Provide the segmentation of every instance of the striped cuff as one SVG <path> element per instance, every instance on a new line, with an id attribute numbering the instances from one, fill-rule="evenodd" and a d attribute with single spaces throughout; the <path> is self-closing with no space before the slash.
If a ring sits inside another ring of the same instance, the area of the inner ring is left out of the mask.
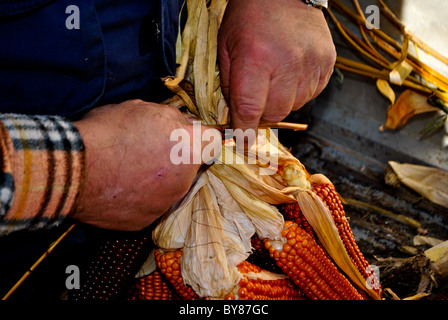
<path id="1" fill-rule="evenodd" d="M 71 212 L 75 205 L 81 188 L 84 170 L 84 146 L 80 134 L 72 122 L 57 116 L 32 116 L 12 114 L 0 114 L 0 148 L 3 159 L 0 186 L 0 235 L 23 229 L 36 229 L 58 225 Z"/>

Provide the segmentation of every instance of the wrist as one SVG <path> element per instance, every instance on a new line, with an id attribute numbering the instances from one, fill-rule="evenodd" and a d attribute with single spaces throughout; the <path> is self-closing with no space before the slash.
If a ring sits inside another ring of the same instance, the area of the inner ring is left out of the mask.
<path id="1" fill-rule="evenodd" d="M 92 207 L 99 211 L 102 209 L 98 208 L 96 202 L 104 193 L 105 186 L 109 184 L 110 177 L 108 168 L 111 164 L 103 159 L 114 159 L 114 157 L 108 157 L 111 147 L 107 145 L 107 136 L 100 134 L 102 130 L 97 130 L 102 126 L 87 119 L 74 122 L 83 140 L 85 148 L 85 167 L 83 188 L 81 190 L 77 205 L 72 216 L 73 218 L 78 218 L 79 214 L 85 214 L 91 211 Z"/>

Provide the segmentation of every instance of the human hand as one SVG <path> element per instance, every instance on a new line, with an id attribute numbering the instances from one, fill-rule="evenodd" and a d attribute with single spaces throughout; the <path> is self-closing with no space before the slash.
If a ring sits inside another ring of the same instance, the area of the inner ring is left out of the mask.
<path id="1" fill-rule="evenodd" d="M 249 129 L 256 129 L 260 122 L 275 122 L 283 120 L 292 110 L 296 110 L 315 97 L 326 87 L 333 70 L 336 53 L 330 32 L 322 12 L 297 0 L 229 0 L 219 32 L 218 52 L 221 75 L 221 86 L 231 110 L 231 120 L 234 128 Z"/>
<path id="2" fill-rule="evenodd" d="M 170 152 L 173 146 L 180 142 L 170 141 L 170 136 L 174 129 L 184 129 L 193 137 L 193 126 L 183 114 L 174 107 L 136 100 L 130 100 L 117 105 L 109 105 L 95 109 L 87 114 L 83 119 L 75 123 L 81 133 L 86 149 L 86 174 L 84 187 L 80 195 L 78 206 L 72 216 L 76 220 L 102 228 L 127 231 L 137 231 L 149 225 L 168 210 L 170 206 L 183 197 L 188 191 L 201 164 L 183 164 L 175 165 L 170 158 Z M 206 143 L 216 143 L 221 150 L 221 140 Z M 188 141 L 191 150 L 193 153 L 192 141 Z M 202 131 L 207 129 L 214 130 L 202 125 Z M 197 145 L 204 149 L 203 142 Z"/>

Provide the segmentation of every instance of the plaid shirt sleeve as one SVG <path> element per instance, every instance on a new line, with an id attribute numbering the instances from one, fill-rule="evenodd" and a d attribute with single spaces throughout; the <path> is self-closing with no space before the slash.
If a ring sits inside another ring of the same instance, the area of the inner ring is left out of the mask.
<path id="1" fill-rule="evenodd" d="M 0 235 L 4 235 L 17 230 L 26 229 L 30 230 L 34 229 L 47 228 L 60 224 L 71 212 L 75 206 L 81 188 L 84 175 L 84 146 L 80 135 L 73 123 L 64 118 L 56 116 L 32 116 L 12 114 L 0 114 L 0 145 L 2 170 L 0 174 Z"/>

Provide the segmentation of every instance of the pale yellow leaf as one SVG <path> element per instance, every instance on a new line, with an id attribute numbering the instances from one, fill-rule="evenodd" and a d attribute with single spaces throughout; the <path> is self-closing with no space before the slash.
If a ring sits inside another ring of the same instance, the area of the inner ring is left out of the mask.
<path id="1" fill-rule="evenodd" d="M 387 81 L 383 79 L 378 79 L 376 83 L 378 89 L 393 105 L 395 102 L 396 96 L 394 91 L 391 87 L 388 81 Z"/>

